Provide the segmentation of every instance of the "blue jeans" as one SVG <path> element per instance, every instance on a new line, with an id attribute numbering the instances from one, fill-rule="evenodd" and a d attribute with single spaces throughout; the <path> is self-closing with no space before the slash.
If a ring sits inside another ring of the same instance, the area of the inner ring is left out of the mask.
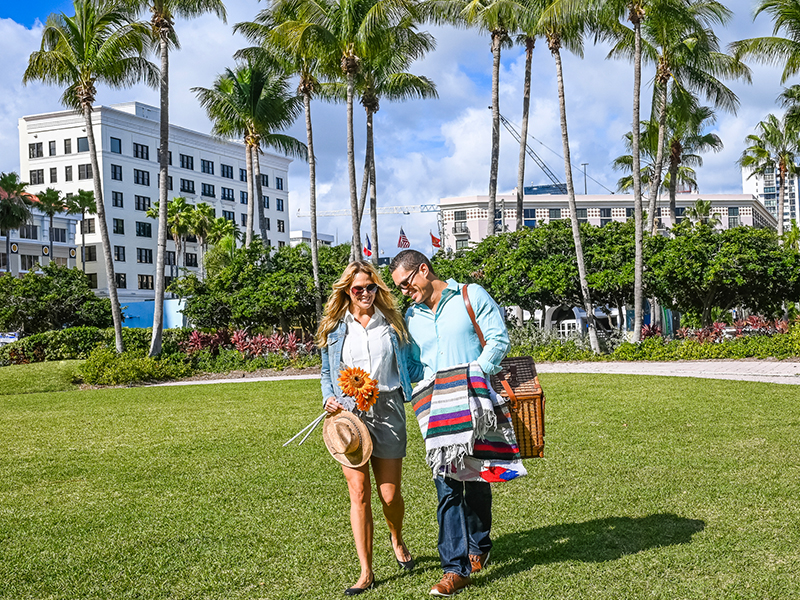
<path id="1" fill-rule="evenodd" d="M 436 477 L 435 482 L 439 502 L 437 512 L 439 528 L 438 548 L 443 572 L 453 572 L 466 577 L 471 573 L 469 554 L 482 554 L 488 552 L 492 546 L 490 535 L 492 517 L 491 512 L 492 497 L 490 484 L 486 482 L 463 482 L 450 478 Z"/>

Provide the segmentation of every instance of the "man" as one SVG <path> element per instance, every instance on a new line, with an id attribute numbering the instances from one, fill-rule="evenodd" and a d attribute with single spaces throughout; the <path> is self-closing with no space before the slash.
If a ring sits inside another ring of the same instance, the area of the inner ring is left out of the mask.
<path id="1" fill-rule="evenodd" d="M 390 268 L 395 285 L 414 302 L 405 315 L 412 341 L 409 362 L 412 382 L 434 376 L 437 371 L 476 361 L 487 375 L 499 372 L 501 362 L 509 348 L 509 339 L 500 309 L 484 289 L 474 283 L 467 288 L 469 298 L 487 345 L 482 348 L 461 295 L 462 285 L 451 279 L 443 282 L 435 273 L 428 258 L 416 250 L 403 250 L 391 261 Z M 470 575 L 479 571 L 486 565 L 492 545 L 490 537 L 492 496 L 489 482 L 459 481 L 450 477 L 435 477 L 438 499 L 437 517 L 439 524 L 438 548 L 444 576 L 431 590 L 431 596 L 453 596 L 471 583 Z"/>

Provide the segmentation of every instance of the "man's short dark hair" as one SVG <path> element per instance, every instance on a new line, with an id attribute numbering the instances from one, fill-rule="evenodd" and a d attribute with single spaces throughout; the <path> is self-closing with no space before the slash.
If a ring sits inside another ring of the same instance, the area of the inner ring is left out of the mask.
<path id="1" fill-rule="evenodd" d="M 435 272 L 428 258 L 422 253 L 416 250 L 408 249 L 400 252 L 392 259 L 389 266 L 390 272 L 394 272 L 396 269 L 401 267 L 408 271 L 416 270 L 422 264 L 426 265 L 430 272 L 435 275 Z"/>

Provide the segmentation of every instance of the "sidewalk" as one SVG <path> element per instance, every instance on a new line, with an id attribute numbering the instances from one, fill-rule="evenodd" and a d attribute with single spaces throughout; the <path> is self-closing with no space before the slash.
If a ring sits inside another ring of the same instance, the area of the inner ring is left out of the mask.
<path id="1" fill-rule="evenodd" d="M 542 373 L 585 373 L 672 376 L 735 380 L 783 384 L 800 385 L 800 362 L 793 362 L 770 360 L 755 360 L 745 359 L 740 361 L 726 360 L 652 362 L 585 362 L 541 363 L 537 364 L 537 372 Z M 210 384 L 319 379 L 318 374 L 289 376 L 221 378 L 212 380 L 170 382 L 156 385 L 165 386 Z"/>

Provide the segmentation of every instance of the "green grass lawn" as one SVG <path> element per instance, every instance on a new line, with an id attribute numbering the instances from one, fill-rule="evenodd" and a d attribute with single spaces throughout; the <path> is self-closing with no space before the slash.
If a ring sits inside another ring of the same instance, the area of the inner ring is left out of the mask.
<path id="1" fill-rule="evenodd" d="M 84 361 L 76 360 L 43 362 L 24 365 L 11 365 L 0 368 L 0 396 L 29 393 L 77 390 L 76 380 L 78 376 L 78 366 Z"/>
<path id="2" fill-rule="evenodd" d="M 1 396 L 0 401 L 0 599 L 337 598 L 359 575 L 348 519 L 345 480 L 316 432 L 303 446 L 284 448 L 280 444 L 321 412 L 317 382 L 299 381 L 157 388 L 115 389 Z M 554 375 L 541 376 L 547 395 L 546 459 L 527 462 L 529 477 L 495 487 L 492 563 L 461 596 L 465 599 L 792 599 L 800 596 L 800 388 L 756 383 L 626 376 Z M 410 575 L 402 575 L 390 552 L 386 526 L 377 513 L 375 568 L 379 586 L 363 598 L 424 598 L 440 575 L 436 546 L 435 491 L 422 458 L 420 433 L 412 420 L 409 453 L 404 466 L 407 541 L 420 566 Z"/>

